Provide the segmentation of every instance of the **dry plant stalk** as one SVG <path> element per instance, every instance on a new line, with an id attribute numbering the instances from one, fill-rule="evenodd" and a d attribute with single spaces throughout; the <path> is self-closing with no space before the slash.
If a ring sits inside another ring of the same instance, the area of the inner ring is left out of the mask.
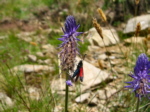
<path id="1" fill-rule="evenodd" d="M 137 37 L 138 36 L 141 29 L 141 25 L 140 22 L 139 22 L 136 27 L 135 36 Z"/>
<path id="2" fill-rule="evenodd" d="M 106 16 L 103 11 L 102 9 L 98 8 L 97 11 L 101 17 L 104 22 L 107 22 L 107 20 Z"/>
<path id="3" fill-rule="evenodd" d="M 140 1 L 141 0 L 135 0 L 136 5 L 138 5 Z"/>
<path id="4" fill-rule="evenodd" d="M 100 25 L 101 24 L 98 24 L 96 19 L 94 17 L 93 20 L 93 25 L 96 29 L 101 38 L 103 39 L 102 29 Z"/>

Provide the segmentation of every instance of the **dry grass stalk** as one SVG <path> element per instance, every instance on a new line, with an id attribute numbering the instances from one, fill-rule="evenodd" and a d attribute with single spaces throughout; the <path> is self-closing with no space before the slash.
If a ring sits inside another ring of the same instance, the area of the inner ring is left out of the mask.
<path id="1" fill-rule="evenodd" d="M 102 29 L 100 25 L 101 24 L 98 24 L 96 19 L 94 17 L 93 20 L 93 25 L 96 29 L 101 38 L 103 39 Z"/>
<path id="2" fill-rule="evenodd" d="M 103 64 L 102 64 L 101 60 L 98 60 L 98 64 L 100 69 L 103 70 L 104 68 Z"/>
<path id="3" fill-rule="evenodd" d="M 78 0 L 77 3 L 78 6 L 81 2 L 81 0 Z"/>
<path id="4" fill-rule="evenodd" d="M 136 27 L 135 36 L 137 37 L 138 36 L 141 29 L 141 25 L 140 22 L 139 22 Z"/>
<path id="5" fill-rule="evenodd" d="M 36 46 L 37 46 L 37 43 L 35 42 L 30 42 L 31 45 Z"/>
<path id="6" fill-rule="evenodd" d="M 148 29 L 148 34 L 150 34 L 150 26 Z"/>
<path id="7" fill-rule="evenodd" d="M 107 22 L 107 19 L 102 9 L 98 8 L 97 11 L 101 17 L 104 22 Z"/>
<path id="8" fill-rule="evenodd" d="M 148 39 L 146 38 L 144 39 L 143 40 L 144 48 L 145 52 L 148 52 Z"/>
<path id="9" fill-rule="evenodd" d="M 141 0 L 135 0 L 136 5 L 138 5 L 140 1 Z"/>

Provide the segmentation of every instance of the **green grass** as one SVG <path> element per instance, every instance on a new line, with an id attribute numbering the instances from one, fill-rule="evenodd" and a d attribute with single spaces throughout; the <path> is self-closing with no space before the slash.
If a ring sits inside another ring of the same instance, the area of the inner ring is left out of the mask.
<path id="1" fill-rule="evenodd" d="M 1 0 L 0 3 L 0 19 L 7 18 L 11 18 L 26 19 L 30 18 L 32 16 L 32 12 L 39 8 L 45 7 L 46 6 L 50 6 L 56 2 L 55 0 Z"/>
<path id="2" fill-rule="evenodd" d="M 25 60 L 24 61 L 24 56 L 28 54 L 30 52 L 32 54 L 33 54 L 39 50 L 38 46 L 34 46 L 26 42 L 25 42 L 17 37 L 14 33 L 9 33 L 11 34 L 8 34 L 7 38 L 3 40 L 1 40 L 0 49 L 0 60 L 3 61 L 9 62 L 10 67 L 23 63 Z"/>
<path id="3" fill-rule="evenodd" d="M 29 99 L 27 90 L 24 88 L 26 85 L 23 72 L 17 72 L 17 74 L 9 70 L 13 67 L 17 65 L 20 65 L 25 63 L 29 63 L 24 56 L 27 56 L 29 53 L 30 51 L 30 54 L 34 54 L 35 52 L 40 51 L 39 47 L 38 46 L 34 46 L 29 43 L 25 42 L 17 37 L 15 33 L 14 35 L 14 32 L 12 32 L 7 35 L 7 38 L 0 40 L 0 63 L 1 61 L 0 68 L 0 92 L 2 91 L 6 93 L 8 96 L 12 98 L 12 99 L 15 103 L 15 106 L 14 104 L 12 109 L 12 107 L 7 107 L 1 103 L 0 104 L 1 108 L 3 105 L 4 112 L 18 112 L 18 110 L 30 111 L 27 109 L 26 102 L 28 106 L 29 103 L 30 105 L 30 110 L 32 110 L 32 112 L 37 112 L 37 111 L 41 112 L 52 111 L 53 107 L 55 106 L 54 101 L 53 95 L 55 95 L 55 92 L 54 94 L 50 93 L 52 92 L 50 87 L 49 89 L 50 84 L 49 83 L 49 77 L 47 77 L 44 88 L 46 89 L 42 89 L 45 91 L 44 94 L 40 93 L 40 95 L 42 98 L 38 101 Z M 43 77 L 45 77 L 44 74 Z"/>

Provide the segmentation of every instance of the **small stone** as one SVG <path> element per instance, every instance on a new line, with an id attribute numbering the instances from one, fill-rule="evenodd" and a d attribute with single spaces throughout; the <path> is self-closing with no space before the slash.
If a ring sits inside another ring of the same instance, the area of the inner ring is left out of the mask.
<path id="1" fill-rule="evenodd" d="M 39 59 L 37 62 L 40 64 L 45 64 L 44 60 Z"/>
<path id="2" fill-rule="evenodd" d="M 46 59 L 45 61 L 44 59 L 44 63 L 50 65 L 51 64 L 51 60 L 50 59 Z"/>
<path id="3" fill-rule="evenodd" d="M 28 59 L 33 62 L 36 62 L 37 58 L 35 55 L 30 55 L 32 54 L 28 55 Z"/>
<path id="4" fill-rule="evenodd" d="M 6 95 L 5 93 L 0 92 L 0 101 L 3 103 L 8 105 L 9 106 L 13 106 L 14 104 L 11 98 Z"/>
<path id="5" fill-rule="evenodd" d="M 42 52 L 38 52 L 35 54 L 39 57 L 44 57 L 44 54 Z"/>
<path id="6" fill-rule="evenodd" d="M 55 51 L 55 47 L 50 44 L 45 44 L 47 45 L 43 45 L 42 48 L 42 49 L 46 50 Z"/>
<path id="7" fill-rule="evenodd" d="M 98 59 L 105 60 L 109 57 L 105 54 L 100 54 L 98 57 Z"/>
<path id="8" fill-rule="evenodd" d="M 85 93 L 81 95 L 76 98 L 75 101 L 78 103 L 83 103 L 89 100 L 87 99 L 90 97 L 90 93 Z"/>
<path id="9" fill-rule="evenodd" d="M 34 100 L 39 100 L 40 98 L 40 96 L 38 88 L 32 87 L 31 86 L 28 90 L 30 98 Z"/>

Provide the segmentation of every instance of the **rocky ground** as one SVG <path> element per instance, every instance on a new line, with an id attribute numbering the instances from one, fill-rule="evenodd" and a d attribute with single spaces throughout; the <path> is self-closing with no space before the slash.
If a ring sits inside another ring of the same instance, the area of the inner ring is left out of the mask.
<path id="1" fill-rule="evenodd" d="M 111 107 L 119 107 L 117 106 L 123 107 L 126 102 L 121 102 L 116 101 L 114 104 L 110 103 L 110 100 L 115 100 L 116 96 L 121 93 L 124 92 L 123 85 L 125 77 L 130 73 L 131 68 L 128 66 L 136 64 L 131 60 L 130 55 L 133 55 L 134 51 L 132 49 L 132 43 L 138 44 L 139 49 L 141 49 L 139 52 L 142 52 L 144 48 L 142 49 L 141 48 L 143 45 L 146 38 L 144 37 L 133 37 L 129 39 L 125 39 L 124 41 L 120 41 L 119 37 L 114 29 L 103 28 L 104 38 L 104 43 L 94 28 L 92 28 L 83 35 L 83 40 L 89 40 L 90 44 L 87 51 L 85 52 L 86 56 L 83 62 L 84 64 L 83 69 L 84 67 L 84 79 L 83 83 L 74 83 L 72 87 L 70 87 L 70 94 L 74 103 L 71 104 L 74 110 L 85 105 L 77 105 L 80 104 L 84 104 L 88 105 L 87 109 L 95 112 L 100 109 L 104 109 L 104 110 L 109 112 Z M 56 69 L 52 64 L 58 62 L 57 54 L 58 52 L 57 48 L 50 44 L 46 43 L 46 38 L 42 35 L 36 35 L 36 32 L 24 32 L 17 34 L 17 37 L 22 40 L 35 46 L 40 46 L 41 50 L 35 53 L 34 55 L 29 53 L 24 58 L 36 64 L 28 64 L 18 65 L 10 69 L 15 75 L 18 71 L 24 73 L 26 83 L 28 87 L 28 91 L 31 98 L 32 99 L 40 100 L 40 89 L 38 89 L 42 87 L 42 82 L 43 82 L 42 78 L 37 76 L 40 75 L 53 74 Z M 49 87 L 55 92 L 61 95 L 65 95 L 65 79 L 63 79 L 64 75 L 60 78 L 53 78 Z M 14 104 L 10 97 L 9 97 L 1 91 L 0 99 L 4 102 L 10 106 Z M 47 29 L 42 31 L 42 33 L 50 33 L 52 32 L 59 33 L 62 31 L 58 29 L 55 30 Z M 54 108 L 58 111 L 62 109 L 61 107 Z M 1 39 L 8 38 L 6 36 Z M 145 52 L 149 52 L 148 48 Z M 80 94 L 76 94 L 77 90 Z M 79 61 L 81 58 L 76 59 Z M 60 85 L 57 88 L 56 85 Z M 80 88 L 80 92 L 78 89 Z M 125 32 L 127 28 L 126 27 Z"/>
<path id="2" fill-rule="evenodd" d="M 134 69 L 130 68 L 133 67 L 135 63 L 136 58 L 136 54 L 144 52 L 148 54 L 150 53 L 150 46 L 149 42 L 150 38 L 150 19 L 149 14 L 136 17 L 128 20 L 127 24 L 121 23 L 119 28 L 109 27 L 102 27 L 104 37 L 103 41 L 94 28 L 90 28 L 80 37 L 82 40 L 81 49 L 84 42 L 88 41 L 90 45 L 86 46 L 87 50 L 82 55 L 87 54 L 83 62 L 84 74 L 84 79 L 83 83 L 79 82 L 78 83 L 74 83 L 72 87 L 69 87 L 69 93 L 70 99 L 69 110 L 73 112 L 78 109 L 90 112 L 100 112 L 98 111 L 110 112 L 111 110 L 118 111 L 119 109 L 124 112 L 124 108 L 129 107 L 125 100 L 121 100 L 123 92 L 127 94 L 123 87 L 127 75 Z M 49 83 L 48 87 L 51 88 L 52 92 L 64 97 L 65 93 L 65 79 L 64 74 L 59 74 L 59 70 L 58 59 L 57 55 L 59 50 L 56 46 L 52 45 L 49 38 L 53 38 L 53 35 L 57 36 L 62 34 L 61 28 L 49 28 L 45 21 L 51 21 L 52 18 L 47 18 L 50 16 L 55 16 L 56 13 L 60 16 L 64 16 L 61 14 L 68 11 L 68 9 L 65 9 L 52 14 L 47 8 L 43 8 L 34 13 L 42 18 L 27 20 L 12 20 L 6 19 L 0 22 L 0 31 L 11 29 L 20 30 L 14 35 L 20 40 L 24 42 L 28 43 L 33 46 L 38 46 L 40 50 L 36 51 L 32 54 L 29 50 L 25 52 L 29 52 L 21 58 L 28 61 L 29 63 L 22 64 L 13 66 L 9 69 L 13 74 L 16 78 L 18 73 L 21 73 L 25 81 L 25 88 L 28 93 L 29 97 L 33 100 L 39 101 L 42 97 L 41 91 L 46 81 Z M 5 104 L 11 107 L 15 104 L 15 99 L 5 91 L 1 89 L 0 96 L 0 101 Z M 131 38 L 125 39 L 123 41 L 116 31 L 122 30 L 124 34 L 129 34 Z M 141 27 L 140 36 L 136 37 L 134 36 L 135 28 L 140 21 Z M 61 104 L 55 106 L 55 112 L 60 112 L 63 108 Z M 1 34 L 0 39 L 2 42 L 10 36 Z M 51 76 L 47 81 L 41 76 Z M 84 20 L 86 18 L 86 14 L 81 14 Z M 77 61 L 82 60 L 78 56 Z"/>

